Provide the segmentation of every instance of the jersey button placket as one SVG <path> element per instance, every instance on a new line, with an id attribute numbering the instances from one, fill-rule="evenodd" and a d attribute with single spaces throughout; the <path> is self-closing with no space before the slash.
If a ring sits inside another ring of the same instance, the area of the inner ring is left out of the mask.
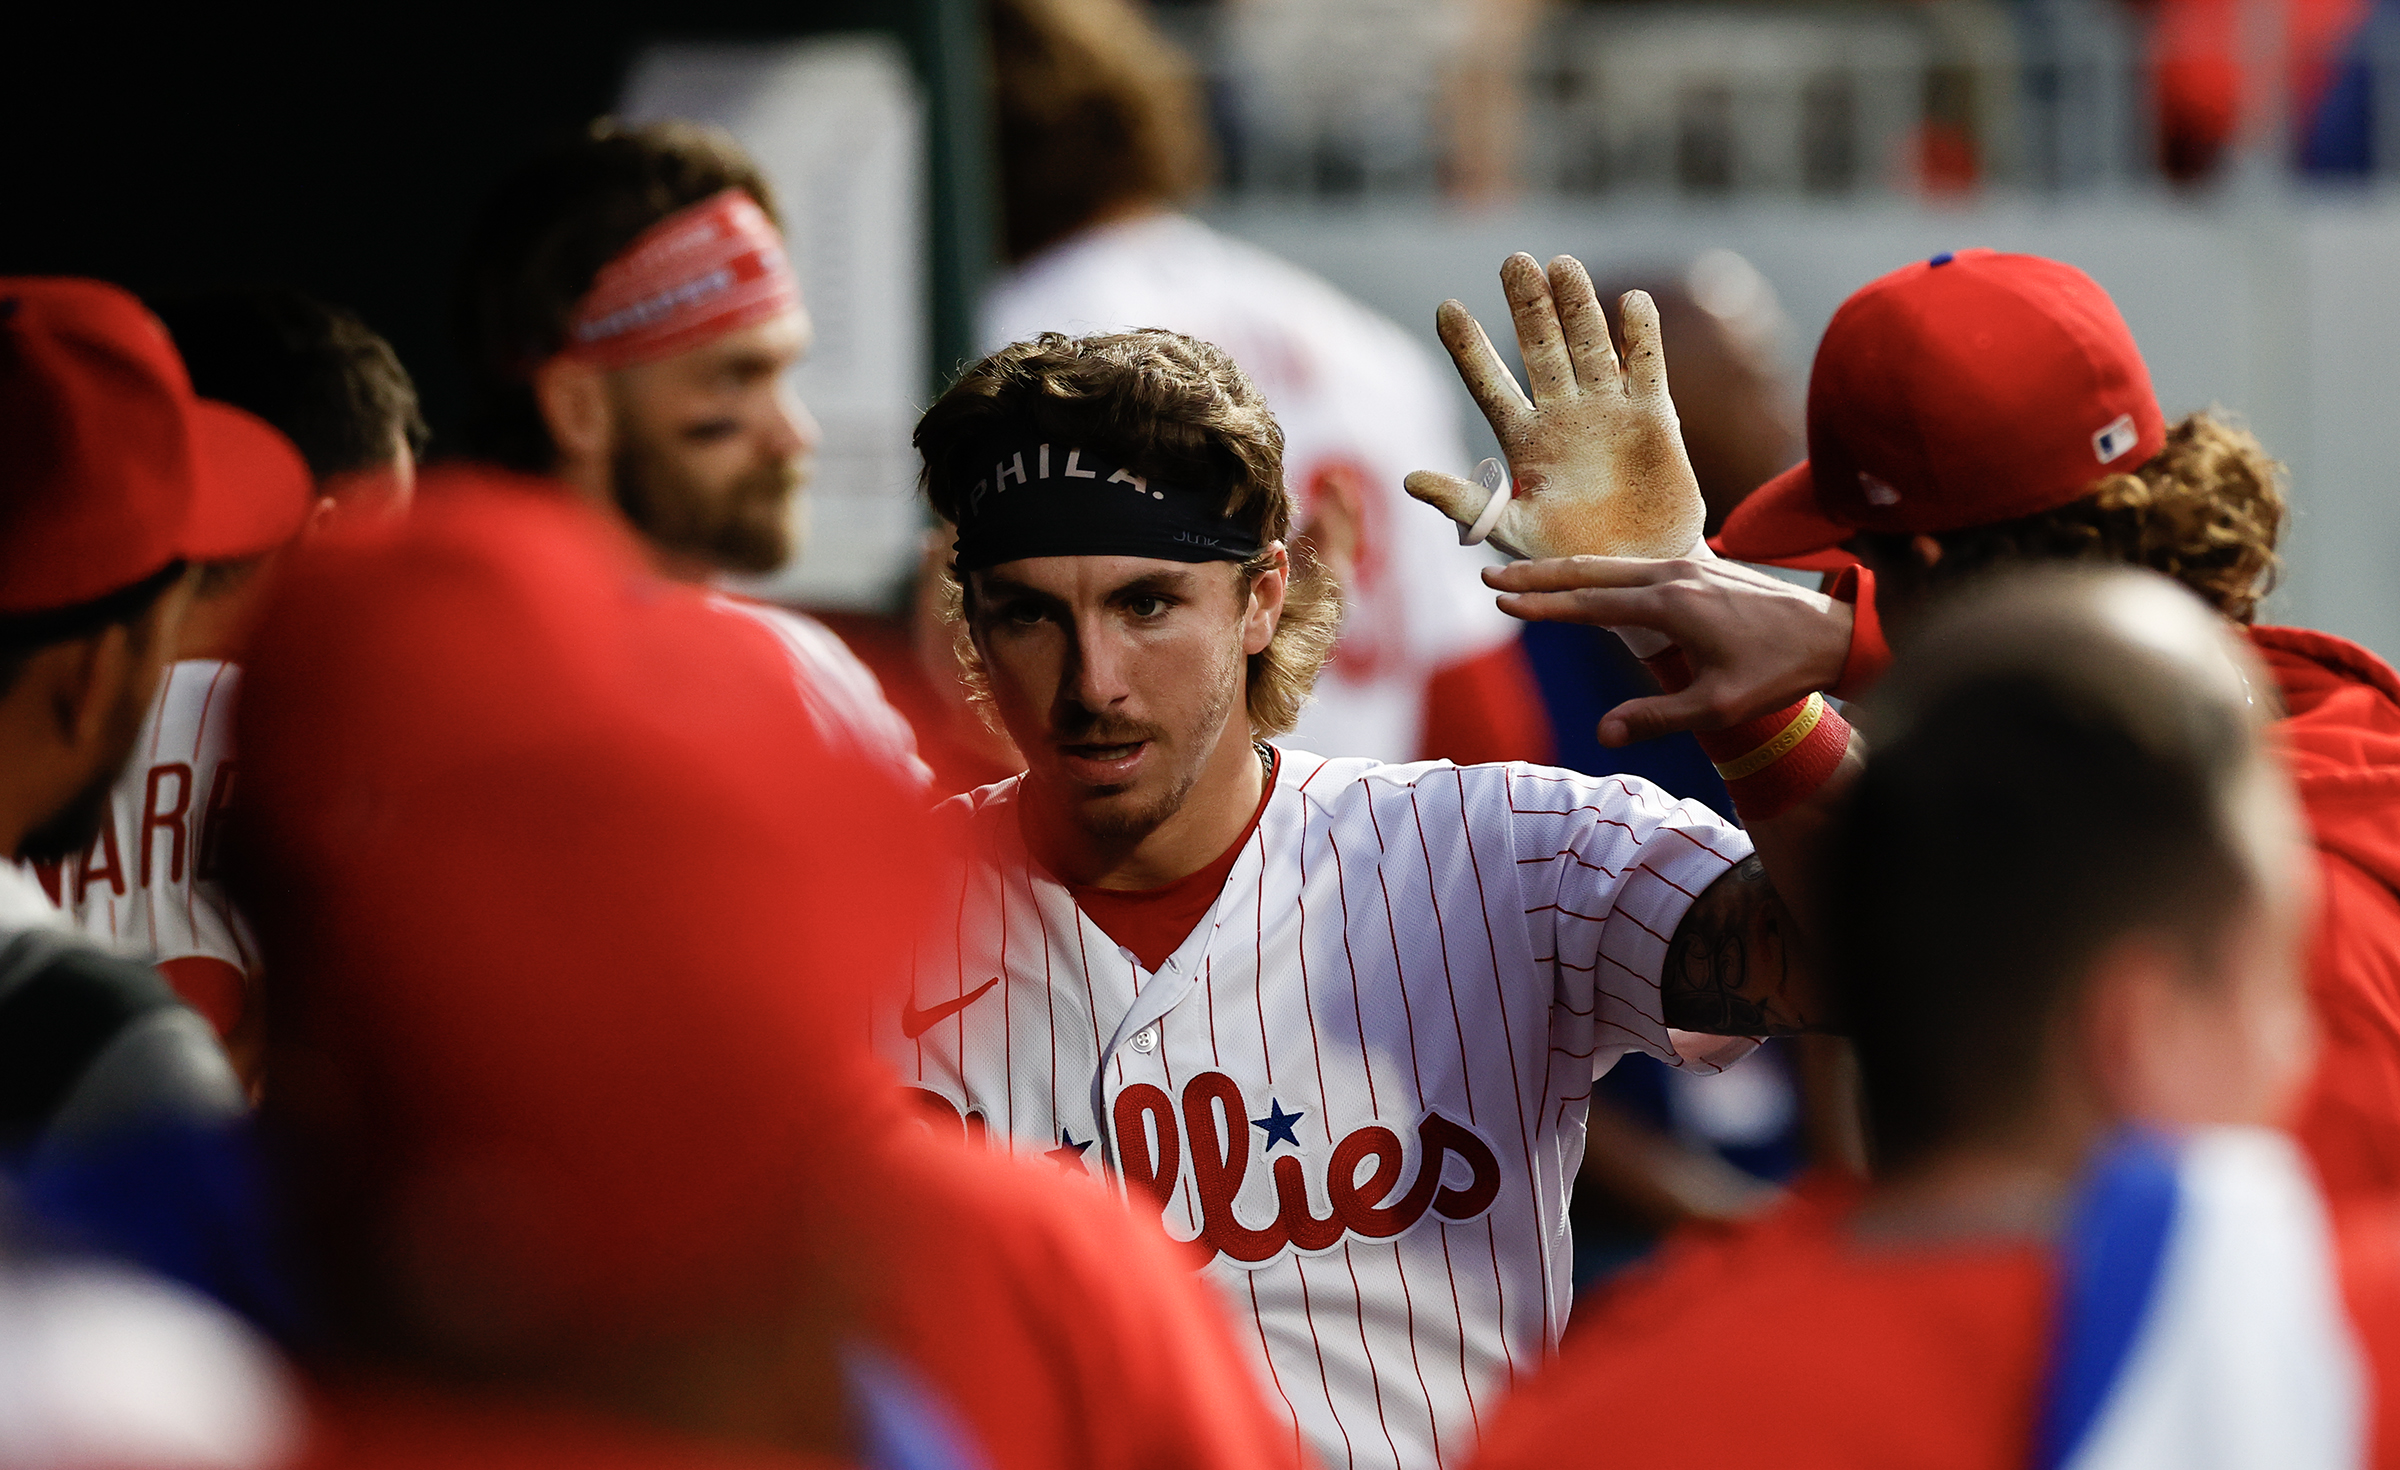
<path id="1" fill-rule="evenodd" d="M 1108 1082 L 1108 1057 L 1124 1064 L 1127 1050 L 1143 1060 L 1146 1068 L 1150 1059 L 1158 1056 L 1163 1045 L 1163 1017 L 1198 987 L 1172 958 L 1151 975 L 1147 985 L 1137 983 L 1137 1003 L 1123 1018 L 1092 1080 L 1092 1114 L 1100 1130 L 1110 1168 L 1116 1166 L 1114 1137 L 1109 1131 L 1114 1094 Z"/>
<path id="2" fill-rule="evenodd" d="M 1155 1051 L 1160 1041 L 1160 1023 L 1154 1021 L 1142 1027 L 1131 1039 L 1131 1045 L 1136 1052 L 1147 1055 Z M 1171 981 L 1177 977 L 1179 967 L 1171 957 L 1158 969 L 1158 978 Z"/>

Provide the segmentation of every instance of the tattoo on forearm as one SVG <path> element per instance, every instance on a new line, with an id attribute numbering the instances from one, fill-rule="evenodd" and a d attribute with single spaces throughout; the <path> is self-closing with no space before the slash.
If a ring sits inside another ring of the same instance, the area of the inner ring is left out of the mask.
<path id="1" fill-rule="evenodd" d="M 1675 1029 L 1722 1035 L 1792 1035 L 1822 1027 L 1797 928 L 1755 855 L 1718 878 L 1692 903 L 1670 943 L 1661 984 L 1664 1023 Z"/>

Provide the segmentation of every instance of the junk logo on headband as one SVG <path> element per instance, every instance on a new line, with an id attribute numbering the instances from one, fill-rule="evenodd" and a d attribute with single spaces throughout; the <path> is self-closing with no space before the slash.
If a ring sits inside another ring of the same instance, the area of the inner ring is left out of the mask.
<path id="1" fill-rule="evenodd" d="M 798 307 L 801 294 L 776 228 L 756 201 L 740 188 L 730 188 L 671 215 L 646 230 L 600 271 L 570 320 L 564 355 L 614 369 L 674 356 L 726 334 L 782 316 Z"/>
<path id="2" fill-rule="evenodd" d="M 1262 548 L 1256 532 L 1223 515 L 1216 495 L 1154 482 L 1080 445 L 1040 443 L 1007 453 L 962 497 L 955 554 L 962 572 L 1034 557 L 1112 555 L 1187 562 L 1246 561 Z"/>

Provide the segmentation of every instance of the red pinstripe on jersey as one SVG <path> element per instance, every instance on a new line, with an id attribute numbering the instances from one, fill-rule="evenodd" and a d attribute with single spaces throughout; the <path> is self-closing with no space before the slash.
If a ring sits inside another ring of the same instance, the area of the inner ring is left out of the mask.
<path id="1" fill-rule="evenodd" d="M 203 959 L 247 974 L 254 954 L 245 926 L 204 857 L 212 857 L 222 811 L 216 797 L 237 778 L 232 739 L 240 676 L 237 666 L 216 660 L 185 660 L 166 668 L 131 761 L 112 790 L 106 830 L 85 855 L 66 864 L 60 888 L 61 905 L 80 928 L 124 952 L 159 961 Z M 178 793 L 178 807 L 156 808 L 155 800 L 171 788 Z"/>
<path id="2" fill-rule="evenodd" d="M 1209 913 L 1155 973 L 1104 937 L 1089 943 L 1071 895 L 1025 855 L 1010 782 L 959 799 L 950 810 L 972 830 L 951 954 L 923 958 L 911 1006 L 954 1000 L 964 979 L 998 974 L 1016 1005 L 974 1004 L 897 1056 L 923 1060 L 920 1084 L 959 1112 L 1007 1120 L 1008 1147 L 1043 1154 L 1090 1142 L 1062 1160 L 1155 1183 L 1137 1196 L 1177 1236 L 1216 1250 L 1206 1272 L 1248 1309 L 1264 1378 L 1320 1458 L 1341 1465 L 1427 1467 L 1464 1461 L 1493 1396 L 1553 1345 L 1569 1304 L 1564 1216 L 1592 1075 L 1629 1048 L 1677 1059 L 1655 993 L 1668 942 L 1691 898 L 1749 852 L 1741 832 L 1636 780 L 1597 780 L 1523 767 L 1390 766 L 1283 752 L 1275 792 Z M 1026 1024 L 1048 1024 L 1048 1043 L 1015 1044 Z M 1035 961 L 1028 927 L 1056 939 Z"/>

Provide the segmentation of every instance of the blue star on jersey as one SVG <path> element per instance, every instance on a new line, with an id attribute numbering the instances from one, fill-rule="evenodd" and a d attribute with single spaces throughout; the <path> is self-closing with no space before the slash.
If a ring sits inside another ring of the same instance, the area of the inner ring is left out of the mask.
<path id="1" fill-rule="evenodd" d="M 1046 1152 L 1044 1156 L 1063 1167 L 1082 1168 L 1084 1152 L 1090 1148 L 1093 1140 L 1076 1141 L 1069 1130 L 1062 1129 L 1060 1135 L 1060 1145 Z"/>
<path id="2" fill-rule="evenodd" d="M 1267 1135 L 1265 1150 L 1269 1152 L 1279 1143 L 1286 1143 L 1298 1148 L 1294 1127 L 1305 1116 L 1305 1112 L 1285 1113 L 1278 1100 L 1271 1098 L 1270 1114 L 1265 1118 L 1251 1120 L 1254 1126 L 1263 1129 Z"/>

